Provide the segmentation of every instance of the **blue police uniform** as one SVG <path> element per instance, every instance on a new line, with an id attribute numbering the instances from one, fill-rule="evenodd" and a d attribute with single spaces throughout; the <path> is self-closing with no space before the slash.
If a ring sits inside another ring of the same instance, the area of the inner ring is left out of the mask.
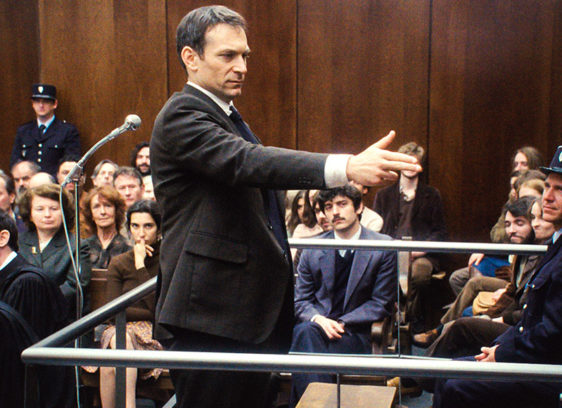
<path id="1" fill-rule="evenodd" d="M 10 168 L 17 162 L 23 160 L 35 162 L 40 166 L 42 170 L 55 176 L 57 171 L 59 162 L 62 157 L 66 155 L 70 155 L 81 156 L 80 140 L 78 131 L 74 125 L 59 120 L 55 117 L 54 121 L 49 126 L 44 133 L 38 128 L 36 120 L 26 123 L 18 128 L 17 133 L 10 160 Z"/>

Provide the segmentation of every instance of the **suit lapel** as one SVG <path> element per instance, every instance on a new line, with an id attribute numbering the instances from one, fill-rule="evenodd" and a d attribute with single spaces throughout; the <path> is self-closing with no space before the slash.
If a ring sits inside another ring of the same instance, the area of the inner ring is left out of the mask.
<path id="1" fill-rule="evenodd" d="M 347 285 L 343 308 L 344 310 L 351 296 L 355 290 L 361 279 L 366 271 L 367 266 L 371 258 L 376 252 L 371 251 L 355 250 L 355 254 L 352 265 L 349 278 Z M 366 229 L 362 228 L 361 234 L 359 239 L 367 239 L 366 235 L 365 230 Z"/>

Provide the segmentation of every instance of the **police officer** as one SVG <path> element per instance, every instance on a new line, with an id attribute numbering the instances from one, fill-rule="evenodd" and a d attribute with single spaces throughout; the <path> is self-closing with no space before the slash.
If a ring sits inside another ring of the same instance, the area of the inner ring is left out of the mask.
<path id="1" fill-rule="evenodd" d="M 55 110 L 58 105 L 55 86 L 46 84 L 33 84 L 32 89 L 32 106 L 36 114 L 36 120 L 28 122 L 18 128 L 10 160 L 10 166 L 21 160 L 31 161 L 38 164 L 43 172 L 48 172 L 55 177 L 60 159 L 64 156 L 69 154 L 81 156 L 79 134 L 75 126 L 55 118 Z"/>

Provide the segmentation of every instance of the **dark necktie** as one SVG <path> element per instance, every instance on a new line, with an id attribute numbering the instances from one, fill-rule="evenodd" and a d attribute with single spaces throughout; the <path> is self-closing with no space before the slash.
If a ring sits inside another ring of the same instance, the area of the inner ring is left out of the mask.
<path id="1" fill-rule="evenodd" d="M 46 127 L 44 124 L 41 124 L 39 127 L 39 129 L 40 135 L 44 134 Z"/>
<path id="2" fill-rule="evenodd" d="M 274 191 L 266 188 L 261 188 L 261 190 L 264 202 L 266 213 L 268 217 L 270 227 L 273 231 L 278 242 L 288 256 L 288 244 L 286 240 L 286 234 L 283 220 L 281 218 L 277 198 Z M 238 130 L 241 136 L 247 141 L 254 144 L 259 144 L 259 141 L 249 128 L 244 122 L 240 114 L 233 105 L 230 108 L 231 111 L 230 118 Z"/>

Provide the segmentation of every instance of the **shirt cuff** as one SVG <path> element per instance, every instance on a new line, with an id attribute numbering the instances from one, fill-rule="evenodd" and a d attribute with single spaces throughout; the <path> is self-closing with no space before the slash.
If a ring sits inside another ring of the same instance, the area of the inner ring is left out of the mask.
<path id="1" fill-rule="evenodd" d="M 346 173 L 347 163 L 351 155 L 345 154 L 329 154 L 325 163 L 324 174 L 325 184 L 327 189 L 331 188 L 340 187 L 346 185 L 348 182 L 347 174 Z"/>

